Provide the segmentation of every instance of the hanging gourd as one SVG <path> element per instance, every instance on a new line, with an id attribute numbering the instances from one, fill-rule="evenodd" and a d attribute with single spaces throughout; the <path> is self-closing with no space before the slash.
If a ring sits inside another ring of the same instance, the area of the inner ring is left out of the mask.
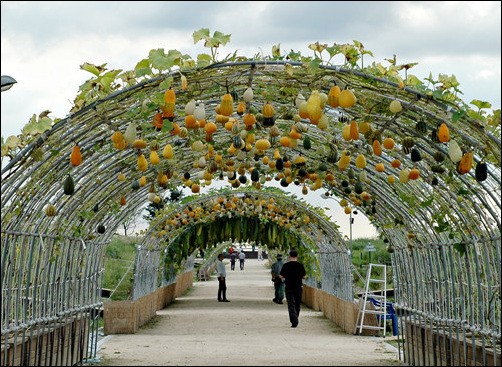
<path id="1" fill-rule="evenodd" d="M 303 140 L 303 148 L 307 150 L 311 149 L 311 143 L 310 138 L 306 135 Z"/>
<path id="2" fill-rule="evenodd" d="M 171 121 L 175 120 L 174 119 L 175 103 L 176 98 L 174 90 L 170 88 L 165 92 L 164 96 L 164 100 L 165 104 L 162 108 L 163 112 L 163 117 L 168 119 Z"/>
<path id="3" fill-rule="evenodd" d="M 255 115 L 251 113 L 246 113 L 243 118 L 243 123 L 247 126 L 251 126 L 255 124 L 256 120 Z"/>
<path id="4" fill-rule="evenodd" d="M 187 88 L 187 80 L 186 76 L 182 75 L 181 76 L 181 88 L 182 90 L 186 90 Z"/>
<path id="5" fill-rule="evenodd" d="M 393 149 L 395 143 L 393 139 L 389 137 L 389 138 L 384 139 L 383 143 L 383 147 L 388 150 Z"/>
<path id="6" fill-rule="evenodd" d="M 246 110 L 246 105 L 244 101 L 242 101 L 238 104 L 236 112 L 240 116 L 242 116 Z"/>
<path id="7" fill-rule="evenodd" d="M 379 140 L 375 139 L 373 142 L 372 146 L 373 148 L 373 154 L 377 156 L 380 156 L 382 153 L 382 148 Z"/>
<path id="8" fill-rule="evenodd" d="M 136 139 L 137 132 L 136 128 L 136 124 L 133 122 L 131 122 L 127 127 L 123 135 L 124 139 L 127 143 L 132 145 Z"/>
<path id="9" fill-rule="evenodd" d="M 147 181 L 146 182 L 146 178 L 145 176 L 141 176 L 140 180 L 139 178 L 139 183 L 141 187 L 144 187 L 145 186 Z"/>
<path id="10" fill-rule="evenodd" d="M 142 149 L 146 148 L 147 144 L 147 142 L 143 139 L 136 139 L 133 143 L 133 147 L 137 149 Z"/>
<path id="11" fill-rule="evenodd" d="M 409 173 L 410 173 L 409 169 L 405 168 L 403 168 L 400 172 L 399 177 L 399 181 L 402 183 L 408 183 L 409 179 Z"/>
<path id="12" fill-rule="evenodd" d="M 205 126 L 204 130 L 205 128 L 206 133 L 211 134 L 215 133 L 217 129 L 217 125 L 216 124 L 212 122 L 208 122 Z"/>
<path id="13" fill-rule="evenodd" d="M 359 154 L 356 159 L 355 163 L 357 168 L 364 169 L 366 166 L 366 159 L 364 155 L 363 154 Z"/>
<path id="14" fill-rule="evenodd" d="M 351 140 L 350 130 L 351 126 L 349 125 L 344 125 L 342 129 L 342 136 L 344 140 L 349 141 Z"/>
<path id="15" fill-rule="evenodd" d="M 385 169 L 385 167 L 383 163 L 380 163 L 376 164 L 375 168 L 377 172 L 383 172 Z"/>
<path id="16" fill-rule="evenodd" d="M 444 123 L 442 123 L 439 127 L 437 133 L 438 140 L 442 143 L 448 142 L 450 140 L 449 131 L 449 130 L 446 124 Z"/>
<path id="17" fill-rule="evenodd" d="M 326 130 L 328 127 L 328 116 L 327 118 L 326 114 L 322 114 L 317 124 L 317 127 L 322 130 Z"/>
<path id="18" fill-rule="evenodd" d="M 51 217 L 56 216 L 57 212 L 55 206 L 51 204 L 50 204 L 46 207 L 45 211 L 47 216 Z"/>
<path id="19" fill-rule="evenodd" d="M 222 98 L 220 104 L 220 114 L 226 116 L 230 116 L 233 112 L 233 98 L 231 94 L 230 93 L 226 93 Z"/>
<path id="20" fill-rule="evenodd" d="M 74 182 L 73 178 L 68 173 L 68 175 L 65 180 L 63 186 L 63 190 L 66 195 L 71 195 L 73 194 L 75 189 Z"/>
<path id="21" fill-rule="evenodd" d="M 328 94 L 328 105 L 333 108 L 335 108 L 339 106 L 339 97 L 341 93 L 341 88 L 340 90 L 339 86 L 336 85 L 332 87 L 331 88 Z"/>
<path id="22" fill-rule="evenodd" d="M 138 158 L 137 165 L 138 170 L 142 172 L 146 171 L 148 167 L 148 163 L 144 155 L 145 154 L 141 154 Z"/>
<path id="23" fill-rule="evenodd" d="M 409 172 L 409 179 L 414 180 L 418 179 L 418 178 L 420 175 L 420 173 L 418 169 L 414 168 L 412 168 Z"/>
<path id="24" fill-rule="evenodd" d="M 459 162 L 462 158 L 462 151 L 460 147 L 456 141 L 452 139 L 449 143 L 448 146 L 448 154 L 452 162 L 455 163 Z"/>
<path id="25" fill-rule="evenodd" d="M 70 161 L 73 166 L 77 166 L 81 164 L 82 160 L 82 157 L 80 149 L 78 145 L 75 145 L 72 150 L 72 152 L 70 156 Z"/>
<path id="26" fill-rule="evenodd" d="M 262 109 L 263 121 L 263 125 L 267 127 L 270 127 L 274 125 L 275 121 L 275 111 L 272 105 L 271 105 L 267 100 Z"/>
<path id="27" fill-rule="evenodd" d="M 163 113 L 159 112 L 155 114 L 152 121 L 152 126 L 153 124 L 156 128 L 158 132 L 159 131 L 162 129 L 163 125 L 163 119 L 162 114 Z"/>
<path id="28" fill-rule="evenodd" d="M 192 129 L 199 128 L 200 125 L 194 116 L 194 115 L 186 115 L 185 118 L 185 127 L 188 129 Z"/>
<path id="29" fill-rule="evenodd" d="M 478 182 L 481 182 L 487 179 L 487 166 L 485 162 L 484 161 L 480 161 L 476 166 L 475 173 L 475 177 Z"/>
<path id="30" fill-rule="evenodd" d="M 457 168 L 459 173 L 462 174 L 468 173 L 471 169 L 473 165 L 473 154 L 472 152 L 468 152 L 463 155 L 459 163 Z"/>
<path id="31" fill-rule="evenodd" d="M 339 106 L 345 109 L 354 106 L 356 102 L 356 98 L 352 91 L 348 89 L 344 89 L 340 94 L 339 99 Z"/>
<path id="32" fill-rule="evenodd" d="M 321 103 L 321 99 L 320 94 L 318 90 L 313 90 L 310 96 L 307 101 L 307 110 L 311 123 L 317 125 L 318 122 L 322 114 Z"/>
<path id="33" fill-rule="evenodd" d="M 415 147 L 416 148 L 412 148 L 411 153 L 411 161 L 414 162 L 418 162 L 422 160 L 422 157 L 419 150 Z"/>
<path id="34" fill-rule="evenodd" d="M 267 139 L 258 139 L 255 144 L 255 148 L 260 150 L 264 151 L 270 148 L 271 146 L 271 144 L 269 140 Z"/>
<path id="35" fill-rule="evenodd" d="M 401 165 L 401 161 L 399 159 L 395 158 L 391 163 L 391 166 L 394 168 L 399 168 Z"/>
<path id="36" fill-rule="evenodd" d="M 352 120 L 350 125 L 350 139 L 353 140 L 358 140 L 359 138 L 359 133 L 357 124 L 355 120 Z"/>
<path id="37" fill-rule="evenodd" d="M 126 200 L 124 196 L 122 194 L 119 200 L 120 205 L 122 206 L 126 205 Z"/>
<path id="38" fill-rule="evenodd" d="M 254 96 L 253 91 L 251 87 L 248 87 L 244 93 L 243 96 L 244 101 L 249 103 L 253 98 Z"/>
<path id="39" fill-rule="evenodd" d="M 389 110 L 393 113 L 395 114 L 401 112 L 402 110 L 402 106 L 399 100 L 393 100 L 389 105 Z"/>
<path id="40" fill-rule="evenodd" d="M 194 116 L 197 121 L 200 121 L 205 120 L 206 114 L 205 107 L 204 103 L 201 102 L 195 109 L 193 113 Z"/>
<path id="41" fill-rule="evenodd" d="M 149 157 L 151 165 L 156 165 L 160 163 L 160 160 L 157 152 L 155 151 L 157 150 L 152 150 Z"/>

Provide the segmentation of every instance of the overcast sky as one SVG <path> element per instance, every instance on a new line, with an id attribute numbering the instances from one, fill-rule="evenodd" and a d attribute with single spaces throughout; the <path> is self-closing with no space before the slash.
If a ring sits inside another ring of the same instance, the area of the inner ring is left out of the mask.
<path id="1" fill-rule="evenodd" d="M 49 109 L 51 118 L 66 118 L 80 85 L 93 75 L 79 69 L 84 62 L 100 65 L 106 63 L 108 69 L 132 70 L 153 49 L 178 50 L 195 58 L 200 53 L 210 53 L 201 42 L 194 46 L 192 35 L 194 31 L 205 28 L 231 35 L 230 42 L 219 50 L 219 56 L 223 57 L 238 50 L 241 55 L 252 56 L 258 53 L 270 54 L 272 46 L 280 44 L 282 51 L 301 51 L 303 55 L 313 55 L 307 46 L 318 41 L 325 44 L 361 42 L 375 57 L 365 57 L 365 63 L 378 62 L 388 66 L 385 59 L 397 55 L 398 64 L 418 62 L 409 72 L 422 79 L 430 74 L 437 79 L 438 74 L 454 74 L 459 82 L 466 102 L 476 99 L 490 102 L 495 110 L 501 108 L 501 2 L 440 2 L 400 1 L 382 2 L 346 1 L 238 2 L 147 2 L 77 2 L 29 2 L 1 1 L 1 73 L 15 78 L 18 82 L 11 90 L 1 93 L 1 136 L 5 139 L 11 135 L 17 135 L 32 115 Z"/>

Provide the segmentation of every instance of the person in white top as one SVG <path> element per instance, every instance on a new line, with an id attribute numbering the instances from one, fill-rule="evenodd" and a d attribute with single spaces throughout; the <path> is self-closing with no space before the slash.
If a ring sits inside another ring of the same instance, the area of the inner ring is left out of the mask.
<path id="1" fill-rule="evenodd" d="M 216 268 L 217 272 L 217 278 L 219 282 L 218 293 L 218 302 L 230 302 L 226 297 L 226 277 L 225 264 L 223 264 L 223 260 L 224 256 L 223 254 L 219 254 Z"/>
<path id="2" fill-rule="evenodd" d="M 242 249 L 238 256 L 239 257 L 240 265 L 240 270 L 244 270 L 244 268 L 245 256 L 246 256 L 244 252 L 243 253 Z"/>
<path id="3" fill-rule="evenodd" d="M 258 260 L 263 260 L 263 253 L 261 248 L 259 248 L 258 251 Z"/>

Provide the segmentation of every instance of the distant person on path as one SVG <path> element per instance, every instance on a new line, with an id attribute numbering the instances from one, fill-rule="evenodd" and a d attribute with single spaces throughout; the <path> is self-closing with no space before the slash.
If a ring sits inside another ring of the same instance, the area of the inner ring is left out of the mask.
<path id="1" fill-rule="evenodd" d="M 274 282 L 275 296 L 273 302 L 279 304 L 283 304 L 284 292 L 284 284 L 283 279 L 279 276 L 281 272 L 282 268 L 284 264 L 282 254 L 277 254 L 277 261 L 273 263 L 271 269 L 272 281 Z"/>
<path id="2" fill-rule="evenodd" d="M 217 272 L 217 277 L 219 282 L 218 293 L 218 302 L 230 302 L 226 297 L 226 276 L 225 265 L 223 264 L 224 254 L 222 253 L 218 255 L 218 259 L 216 268 Z"/>
<path id="3" fill-rule="evenodd" d="M 246 256 L 243 250 L 242 249 L 238 256 L 239 257 L 240 265 L 240 270 L 244 270 L 244 268 L 245 256 Z"/>
<path id="4" fill-rule="evenodd" d="M 306 271 L 302 263 L 298 262 L 298 252 L 295 250 L 291 250 L 289 254 L 289 262 L 285 263 L 282 268 L 280 273 L 280 277 L 285 279 L 285 288 L 286 298 L 288 305 L 288 311 L 291 324 L 291 327 L 296 328 L 299 322 L 300 307 L 302 296 L 302 279 L 306 279 Z"/>
<path id="5" fill-rule="evenodd" d="M 263 252 L 261 248 L 259 248 L 258 251 L 258 258 L 259 262 L 261 260 L 263 260 Z"/>
<path id="6" fill-rule="evenodd" d="M 234 271 L 235 269 L 235 265 L 237 256 L 235 252 L 232 252 L 230 255 L 231 270 Z"/>

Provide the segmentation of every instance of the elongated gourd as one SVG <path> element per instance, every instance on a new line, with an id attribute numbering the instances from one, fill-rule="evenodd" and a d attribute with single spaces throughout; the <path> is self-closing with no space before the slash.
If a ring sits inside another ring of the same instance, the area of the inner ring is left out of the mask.
<path id="1" fill-rule="evenodd" d="M 231 94 L 230 93 L 226 93 L 222 98 L 222 99 L 220 103 L 220 114 L 226 116 L 230 116 L 233 112 L 233 98 Z"/>

